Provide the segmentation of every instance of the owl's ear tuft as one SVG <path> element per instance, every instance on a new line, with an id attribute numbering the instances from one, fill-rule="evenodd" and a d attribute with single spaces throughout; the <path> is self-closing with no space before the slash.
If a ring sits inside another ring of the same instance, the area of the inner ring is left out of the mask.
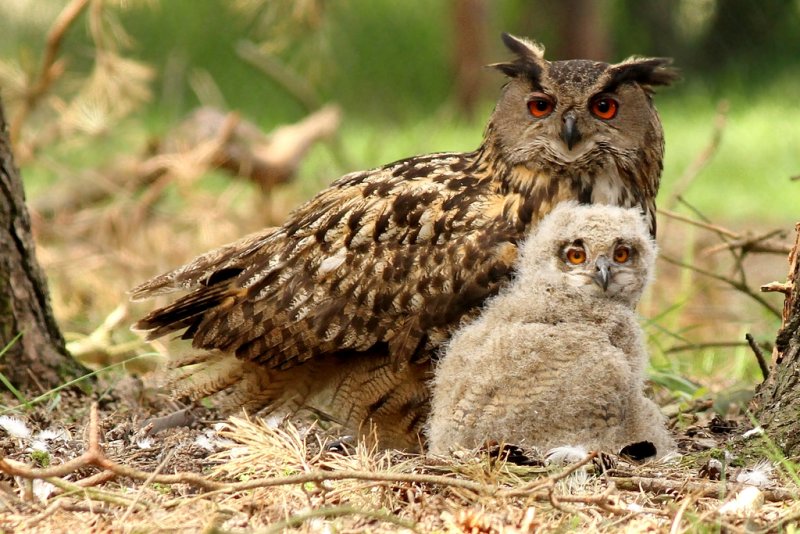
<path id="1" fill-rule="evenodd" d="M 666 86 L 680 79 L 679 71 L 671 66 L 672 60 L 668 58 L 643 58 L 631 57 L 620 63 L 613 65 L 609 68 L 609 79 L 605 86 L 606 91 L 612 90 L 618 86 L 627 83 L 636 83 L 648 89 L 657 86 Z"/>
<path id="2" fill-rule="evenodd" d="M 507 48 L 518 57 L 512 62 L 495 63 L 488 66 L 498 69 L 507 76 L 512 78 L 525 76 L 537 83 L 540 78 L 544 61 L 543 59 L 544 49 L 542 46 L 526 39 L 516 37 L 507 33 L 502 33 L 502 39 Z"/>

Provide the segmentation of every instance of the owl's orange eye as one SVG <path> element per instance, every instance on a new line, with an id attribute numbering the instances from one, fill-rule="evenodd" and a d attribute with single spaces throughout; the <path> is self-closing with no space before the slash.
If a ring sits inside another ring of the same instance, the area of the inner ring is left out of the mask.
<path id="1" fill-rule="evenodd" d="M 550 114 L 554 108 L 554 104 L 552 99 L 543 93 L 535 93 L 528 101 L 528 110 L 533 117 L 542 118 Z"/>
<path id="2" fill-rule="evenodd" d="M 617 113 L 619 105 L 617 101 L 609 97 L 601 97 L 593 100 L 590 107 L 592 113 L 597 117 L 604 120 L 609 120 L 614 118 Z"/>
<path id="3" fill-rule="evenodd" d="M 583 249 L 577 248 L 569 248 L 566 253 L 566 258 L 569 263 L 576 265 L 582 264 L 587 260 L 586 253 Z"/>
<path id="4" fill-rule="evenodd" d="M 614 261 L 618 263 L 624 263 L 628 261 L 631 255 L 631 251 L 629 247 L 625 246 L 618 246 L 614 252 Z"/>

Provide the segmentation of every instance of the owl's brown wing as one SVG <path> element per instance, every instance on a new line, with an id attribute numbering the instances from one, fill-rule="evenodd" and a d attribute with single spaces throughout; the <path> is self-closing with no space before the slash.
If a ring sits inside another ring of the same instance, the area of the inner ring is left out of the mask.
<path id="1" fill-rule="evenodd" d="M 347 175 L 294 212 L 284 226 L 252 236 L 201 257 L 190 265 L 158 278 L 134 290 L 135 299 L 184 287 L 192 291 L 171 305 L 151 313 L 134 326 L 154 338 L 186 328 L 183 338 L 191 338 L 196 348 L 220 350 L 273 367 L 287 367 L 321 354 L 349 350 L 364 351 L 379 343 L 387 344 L 394 358 L 410 358 L 431 340 L 442 341 L 463 315 L 496 291 L 508 275 L 516 258 L 518 233 L 502 216 L 505 198 L 491 192 L 487 184 L 462 173 L 465 155 L 457 154 L 414 158 L 373 171 Z"/>

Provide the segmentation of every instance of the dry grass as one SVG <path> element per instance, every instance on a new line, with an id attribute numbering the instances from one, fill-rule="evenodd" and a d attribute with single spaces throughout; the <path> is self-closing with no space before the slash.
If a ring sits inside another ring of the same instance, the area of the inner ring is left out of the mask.
<path id="1" fill-rule="evenodd" d="M 258 420 L 232 418 L 216 431 L 207 428 L 179 429 L 154 436 L 147 447 L 104 418 L 102 447 L 106 469 L 82 467 L 46 479 L 58 488 L 43 500 L 29 494 L 30 485 L 21 478 L 5 479 L 0 496 L 5 511 L 0 518 L 0 528 L 13 532 L 96 531 L 281 532 L 290 527 L 302 532 L 519 532 L 579 530 L 589 532 L 676 532 L 714 530 L 765 532 L 799 521 L 798 487 L 779 474 L 759 490 L 744 490 L 743 484 L 706 479 L 692 454 L 643 465 L 590 458 L 573 466 L 518 465 L 486 452 L 462 452 L 447 458 L 379 451 L 357 444 L 348 453 L 332 452 L 330 437 L 315 426 L 286 423 L 275 429 Z M 7 455 L 0 468 L 11 464 L 27 477 L 39 477 L 48 473 L 29 469 L 30 455 L 5 439 L 2 443 Z M 82 438 L 66 438 L 53 450 L 51 465 L 61 464 L 67 456 L 74 456 Z M 740 503 L 752 491 L 756 497 Z M 12 456 L 28 461 L 14 463 Z M 736 480 L 736 469 L 727 476 Z M 526 451 L 535 461 L 535 451 Z"/>

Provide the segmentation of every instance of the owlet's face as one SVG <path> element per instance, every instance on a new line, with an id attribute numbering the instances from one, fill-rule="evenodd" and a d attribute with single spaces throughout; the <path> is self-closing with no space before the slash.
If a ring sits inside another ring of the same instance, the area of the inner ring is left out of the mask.
<path id="1" fill-rule="evenodd" d="M 558 255 L 559 267 L 563 274 L 564 284 L 579 293 L 592 298 L 607 298 L 620 300 L 635 306 L 649 278 L 649 272 L 642 259 L 642 244 L 636 238 L 620 237 L 598 241 L 577 236 L 564 243 Z"/>
<path id="2" fill-rule="evenodd" d="M 574 201 L 560 204 L 542 220 L 534 235 L 523 244 L 520 262 L 520 276 L 532 286 L 546 285 L 554 289 L 565 299 L 584 303 L 599 299 L 614 299 L 634 308 L 650 279 L 657 249 L 650 235 L 640 210 L 600 205 L 580 205 Z"/>

